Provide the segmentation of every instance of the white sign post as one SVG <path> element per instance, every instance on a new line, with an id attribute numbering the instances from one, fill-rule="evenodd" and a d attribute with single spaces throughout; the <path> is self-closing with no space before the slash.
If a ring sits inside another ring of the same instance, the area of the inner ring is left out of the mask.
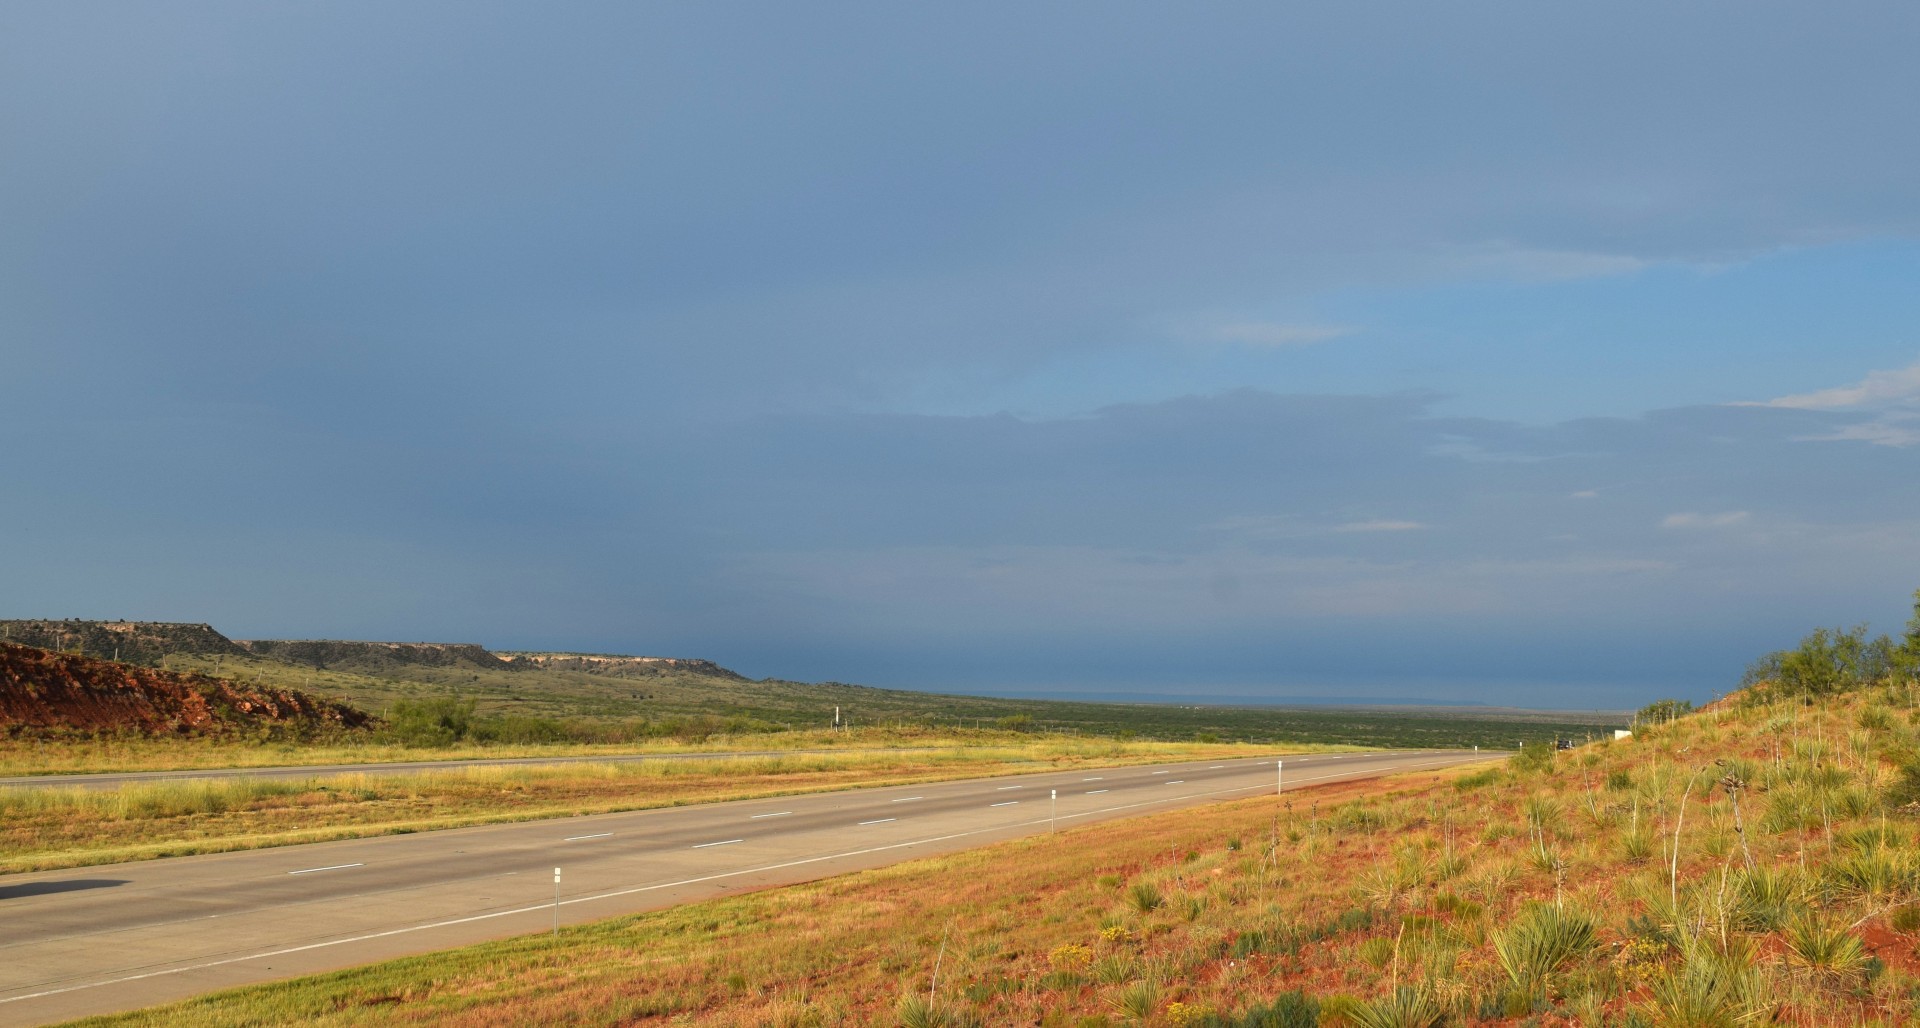
<path id="1" fill-rule="evenodd" d="M 553 933 L 557 939 L 560 899 L 561 868 L 555 867 L 553 876 L 554 888 Z"/>

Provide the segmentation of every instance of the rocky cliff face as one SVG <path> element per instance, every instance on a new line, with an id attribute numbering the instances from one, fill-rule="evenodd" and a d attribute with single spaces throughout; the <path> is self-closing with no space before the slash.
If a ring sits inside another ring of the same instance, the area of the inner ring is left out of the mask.
<path id="1" fill-rule="evenodd" d="M 725 678 L 746 681 L 744 677 L 711 661 L 702 659 L 542 652 L 505 652 L 499 655 L 516 667 L 572 671 L 628 678 L 655 677 L 678 674 Z"/>
<path id="2" fill-rule="evenodd" d="M 508 663 L 477 644 L 363 642 L 330 640 L 246 640 L 237 644 L 254 655 L 278 661 L 321 668 L 334 668 L 376 672 L 407 666 L 504 670 L 511 668 Z"/>
<path id="3" fill-rule="evenodd" d="M 0 733 L 12 735 L 54 733 L 163 735 L 210 734 L 272 726 L 299 732 L 368 727 L 373 719 L 355 708 L 295 691 L 251 686 L 196 674 L 171 673 L 0 642 Z"/>
<path id="4" fill-rule="evenodd" d="M 214 654 L 237 654 L 245 652 L 240 646 L 206 624 L 151 622 L 29 619 L 25 620 L 0 620 L 0 640 L 51 651 L 70 652 L 93 658 L 152 665 L 170 653 Z"/>

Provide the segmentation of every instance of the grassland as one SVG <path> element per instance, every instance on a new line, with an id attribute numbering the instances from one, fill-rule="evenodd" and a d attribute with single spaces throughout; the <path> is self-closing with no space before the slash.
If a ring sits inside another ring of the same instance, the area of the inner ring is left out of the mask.
<path id="1" fill-rule="evenodd" d="M 690 739 L 714 731 L 770 733 L 826 728 L 836 708 L 858 729 L 989 729 L 1012 718 L 1034 731 L 1171 740 L 1236 740 L 1267 743 L 1344 743 L 1369 747 L 1458 747 L 1513 748 L 1521 742 L 1567 737 L 1582 739 L 1625 725 L 1619 714 L 1459 708 L 1329 708 L 1110 703 L 942 695 L 841 684 L 758 681 L 669 672 L 628 678 L 563 670 L 487 670 L 417 666 L 379 674 L 305 667 L 252 657 L 173 654 L 166 661 L 174 670 L 193 670 L 341 698 L 381 715 L 400 702 L 451 696 L 473 701 L 481 717 L 545 718 L 569 723 L 581 739 L 622 725 Z"/>
<path id="2" fill-rule="evenodd" d="M 1092 827 L 889 869 L 471 948 L 222 994 L 92 1024 L 568 1024 L 815 1025 L 1272 1026 L 1908 1024 L 1920 1016 L 1920 868 L 1912 804 L 1920 787 L 1920 718 L 1906 689 L 1876 686 L 1819 701 L 1763 694 L 1565 755 L 1539 749 L 1498 768 L 1337 787 Z"/>
<path id="3" fill-rule="evenodd" d="M 296 779 L 247 778 L 126 784 L 113 789 L 62 787 L 0 788 L 0 872 L 41 870 L 162 857 L 704 802 L 1101 764 L 1247 756 L 1254 748 L 1227 744 L 1125 742 L 1055 737 L 927 745 L 901 750 L 848 750 L 841 752 L 470 768 L 409 774 L 345 774 Z"/>

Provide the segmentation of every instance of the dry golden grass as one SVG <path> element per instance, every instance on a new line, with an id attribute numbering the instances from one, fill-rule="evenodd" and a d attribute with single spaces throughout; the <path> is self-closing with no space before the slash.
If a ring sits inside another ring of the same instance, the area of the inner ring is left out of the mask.
<path id="1" fill-rule="evenodd" d="M 734 735 L 714 734 L 694 742 L 668 737 L 638 742 L 599 744 L 582 743 L 520 744 L 463 742 L 444 746 L 409 746 L 371 734 L 316 741 L 261 741 L 214 737 L 145 738 L 141 737 L 80 737 L 56 739 L 0 739 L 0 777 L 115 772 L 168 771 L 531 757 L 535 758 L 773 751 L 820 749 L 843 751 L 899 748 L 1026 745 L 1035 737 L 1013 732 L 872 727 L 849 731 L 787 731 Z"/>

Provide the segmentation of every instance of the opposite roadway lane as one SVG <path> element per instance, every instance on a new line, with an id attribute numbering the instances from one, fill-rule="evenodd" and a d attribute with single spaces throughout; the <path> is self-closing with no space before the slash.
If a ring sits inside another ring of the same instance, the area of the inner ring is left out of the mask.
<path id="1" fill-rule="evenodd" d="M 550 928 L 554 920 L 579 922 L 852 871 L 1049 831 L 1056 809 L 1059 828 L 1273 791 L 1277 774 L 1272 758 L 1050 772 L 638 811 L 0 877 L 0 1025 L 33 1024 L 148 1005 L 234 985 L 280 978 Z M 1493 758 L 1493 752 L 1427 751 L 1286 757 L 1287 789 Z M 551 874 L 564 868 L 558 907 Z"/>

